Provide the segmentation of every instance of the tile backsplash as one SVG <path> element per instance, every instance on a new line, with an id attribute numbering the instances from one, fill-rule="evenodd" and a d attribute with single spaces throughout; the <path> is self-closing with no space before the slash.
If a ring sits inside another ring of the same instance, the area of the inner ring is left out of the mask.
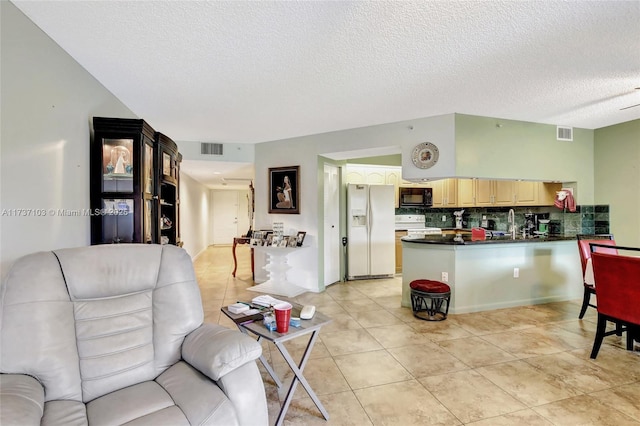
<path id="1" fill-rule="evenodd" d="M 563 211 L 553 206 L 523 207 L 514 207 L 516 225 L 521 229 L 525 221 L 524 213 L 549 213 L 549 227 L 550 234 L 568 236 L 573 236 L 577 234 L 601 234 L 610 232 L 609 221 L 609 205 L 578 205 L 575 212 Z M 494 224 L 494 229 L 508 232 L 508 214 L 510 207 L 473 207 L 464 209 L 463 220 L 465 221 L 464 228 L 480 227 L 484 215 L 489 222 Z M 463 208 L 433 208 L 429 209 L 397 208 L 395 214 L 425 214 L 425 227 L 455 228 L 455 219 L 453 213 Z M 446 220 L 442 221 L 443 216 Z"/>

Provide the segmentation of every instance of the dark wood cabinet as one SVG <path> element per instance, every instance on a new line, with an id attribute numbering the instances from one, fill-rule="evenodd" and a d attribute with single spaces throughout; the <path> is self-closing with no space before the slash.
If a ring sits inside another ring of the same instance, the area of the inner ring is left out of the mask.
<path id="1" fill-rule="evenodd" d="M 182 158 L 174 141 L 167 136 L 161 133 L 156 133 L 155 137 L 156 143 L 156 155 L 155 162 L 158 173 L 158 181 L 160 205 L 159 210 L 159 221 L 160 243 L 167 244 L 181 245 L 179 231 L 179 163 Z"/>
<path id="2" fill-rule="evenodd" d="M 179 231 L 179 155 L 176 144 L 169 138 L 156 132 L 145 120 L 96 117 L 93 120 L 94 132 L 90 150 L 90 164 L 91 240 L 91 244 L 126 243 L 161 243 L 180 244 Z M 167 159 L 167 168 L 163 169 L 165 159 Z"/>

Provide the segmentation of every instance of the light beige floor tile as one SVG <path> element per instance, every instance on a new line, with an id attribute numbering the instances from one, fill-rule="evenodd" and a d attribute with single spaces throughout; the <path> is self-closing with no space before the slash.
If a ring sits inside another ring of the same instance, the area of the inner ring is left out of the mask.
<path id="1" fill-rule="evenodd" d="M 401 305 L 401 301 L 402 297 L 400 293 L 399 295 L 371 298 L 377 304 L 388 310 L 398 309 Z M 370 295 L 367 296 L 371 297 Z"/>
<path id="2" fill-rule="evenodd" d="M 616 409 L 640 422 L 640 382 L 634 383 L 617 387 L 590 394 L 590 395 L 607 405 Z"/>
<path id="3" fill-rule="evenodd" d="M 420 425 L 457 425 L 462 424 L 416 380 L 366 388 L 355 391 L 356 396 L 375 425 L 397 425 L 401 426 Z"/>
<path id="4" fill-rule="evenodd" d="M 322 333 L 322 341 L 332 356 L 340 355 L 350 353 L 369 351 L 380 349 L 383 347 L 364 329 L 357 329 L 353 330 L 347 330 L 330 333 Z"/>
<path id="5" fill-rule="evenodd" d="M 422 345 L 408 346 L 388 349 L 389 353 L 416 378 L 457 371 L 470 368 L 458 359 L 447 352 L 434 343 L 427 343 Z"/>
<path id="6" fill-rule="evenodd" d="M 340 370 L 352 389 L 356 389 L 401 381 L 413 379 L 407 370 L 387 352 L 383 350 L 377 351 L 367 352 L 336 356 L 334 359 Z"/>
<path id="7" fill-rule="evenodd" d="M 617 371 L 605 370 L 593 363 L 581 359 L 566 352 L 563 352 L 555 354 L 524 359 L 526 362 L 534 367 L 551 375 L 569 385 L 583 392 L 588 393 L 631 382 L 628 375 L 625 371 Z"/>
<path id="8" fill-rule="evenodd" d="M 380 309 L 358 312 L 351 312 L 350 315 L 363 327 L 375 327 L 396 324 L 400 324 L 403 322 L 385 310 L 380 308 Z"/>
<path id="9" fill-rule="evenodd" d="M 520 426 L 518 425 L 527 426 L 552 426 L 554 425 L 530 409 L 526 409 L 524 410 L 515 412 L 499 416 L 470 423 L 467 425 L 480 426 Z"/>
<path id="10" fill-rule="evenodd" d="M 285 347 L 291 356 L 296 362 L 300 362 L 309 341 L 310 335 L 302 336 L 296 339 L 290 340 L 284 343 Z M 323 342 L 319 339 L 317 339 L 311 352 L 310 359 L 330 357 L 331 355 Z M 277 362 L 286 362 L 275 344 L 270 343 L 268 348 L 271 353 L 272 358 Z"/>
<path id="11" fill-rule="evenodd" d="M 536 412 L 552 422 L 554 425 L 563 426 L 583 425 L 604 426 L 609 426 L 638 425 L 638 422 L 629 417 L 617 410 L 607 406 L 602 402 L 588 395 L 578 396 L 533 408 Z"/>
<path id="12" fill-rule="evenodd" d="M 447 320 L 441 321 L 429 321 L 417 320 L 408 324 L 415 330 L 425 334 L 429 339 L 435 341 L 455 339 L 474 336 L 470 332 L 461 327 L 454 322 Z"/>
<path id="13" fill-rule="evenodd" d="M 386 307 L 386 310 L 397 318 L 406 323 L 410 323 L 416 319 L 413 315 L 412 309 L 403 307 L 391 308 Z"/>
<path id="14" fill-rule="evenodd" d="M 331 333 L 342 331 L 358 329 L 362 329 L 362 327 L 352 316 L 345 312 L 343 313 L 333 314 L 329 315 L 332 321 L 326 325 L 322 327 L 321 332 L 321 336 Z"/>
<path id="15" fill-rule="evenodd" d="M 473 368 L 515 360 L 515 357 L 492 344 L 479 337 L 471 337 L 452 340 L 439 341 L 438 344 L 444 349 L 466 364 Z"/>
<path id="16" fill-rule="evenodd" d="M 285 425 L 296 426 L 310 426 L 314 425 L 323 426 L 367 426 L 372 424 L 360 403 L 357 399 L 352 391 L 329 394 L 319 397 L 322 403 L 329 415 L 329 420 L 325 420 L 322 415 L 313 402 L 309 397 L 298 399 L 293 402 L 290 407 L 285 418 Z"/>
<path id="17" fill-rule="evenodd" d="M 471 370 L 463 371 L 418 379 L 439 401 L 461 421 L 466 423 L 500 415 L 524 409 L 526 406 L 511 396 L 478 373 Z"/>
<path id="18" fill-rule="evenodd" d="M 570 351 L 571 354 L 585 360 L 593 363 L 605 370 L 611 371 L 613 375 L 617 371 L 624 371 L 628 376 L 630 381 L 640 381 L 640 352 L 633 352 L 617 347 L 606 344 L 603 344 L 595 360 L 590 359 L 591 348 L 583 348 Z"/>
<path id="19" fill-rule="evenodd" d="M 347 312 L 340 304 L 339 302 L 332 300 L 328 301 L 323 301 L 320 303 L 302 303 L 302 305 L 312 305 L 316 306 L 317 311 L 321 312 L 326 315 L 332 317 L 339 314 L 346 314 Z"/>
<path id="20" fill-rule="evenodd" d="M 362 299 L 357 299 L 343 300 L 336 302 L 341 306 L 345 312 L 351 313 L 356 312 L 360 312 L 372 310 L 373 311 L 384 309 L 370 298 L 364 298 Z"/>
<path id="21" fill-rule="evenodd" d="M 359 299 L 363 299 L 368 296 L 364 293 L 351 286 L 337 285 L 332 285 L 326 289 L 327 294 L 337 301 L 341 301 Z"/>
<path id="22" fill-rule="evenodd" d="M 565 350 L 561 345 L 544 335 L 534 330 L 525 329 L 523 330 L 511 331 L 481 336 L 485 340 L 489 342 L 509 353 L 519 358 L 523 358 L 560 352 Z"/>
<path id="23" fill-rule="evenodd" d="M 429 343 L 429 338 L 424 334 L 418 333 L 406 324 L 396 324 L 398 325 L 393 325 L 378 327 L 371 327 L 366 330 L 385 348 L 391 348 L 411 345 L 424 344 Z"/>
<path id="24" fill-rule="evenodd" d="M 580 391 L 566 384 L 560 380 L 543 371 L 541 371 L 521 360 L 489 366 L 481 367 L 475 370 L 505 391 L 530 407 L 536 406 L 579 395 Z"/>
<path id="25" fill-rule="evenodd" d="M 485 313 L 471 313 L 469 314 L 456 315 L 456 320 L 461 327 L 474 335 L 482 335 L 503 332 L 510 329 L 510 323 L 505 324 L 500 322 L 496 322 L 493 318 L 488 317 Z"/>

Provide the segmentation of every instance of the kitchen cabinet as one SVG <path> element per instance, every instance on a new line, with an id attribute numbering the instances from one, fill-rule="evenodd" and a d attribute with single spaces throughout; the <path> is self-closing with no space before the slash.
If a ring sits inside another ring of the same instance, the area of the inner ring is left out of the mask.
<path id="1" fill-rule="evenodd" d="M 515 205 L 523 205 L 534 206 L 539 204 L 539 192 L 540 182 L 530 181 L 515 181 L 514 184 L 514 193 Z"/>
<path id="2" fill-rule="evenodd" d="M 508 206 L 517 205 L 517 199 L 521 200 L 520 205 L 536 205 L 537 201 L 537 184 L 534 182 L 519 182 L 507 180 L 471 179 L 458 179 L 458 201 L 457 205 L 460 207 L 469 207 L 478 206 L 482 207 L 495 206 Z"/>
<path id="3" fill-rule="evenodd" d="M 395 273 L 402 273 L 402 243 L 401 238 L 407 235 L 407 231 L 395 231 Z"/>
<path id="4" fill-rule="evenodd" d="M 353 167 L 348 165 L 346 171 L 346 184 L 363 184 L 367 183 L 366 180 L 365 170 L 361 167 Z"/>
<path id="5" fill-rule="evenodd" d="M 546 206 L 553 206 L 555 202 L 556 192 L 561 190 L 562 187 L 562 183 L 557 183 L 539 182 L 538 190 L 539 192 L 539 197 L 538 204 Z"/>
<path id="6" fill-rule="evenodd" d="M 395 193 L 395 208 L 399 208 L 399 188 L 401 180 L 401 168 L 393 168 L 385 170 L 385 184 L 393 185 Z"/>
<path id="7" fill-rule="evenodd" d="M 458 200 L 457 198 L 458 188 L 457 179 L 442 179 L 429 182 L 425 186 L 433 189 L 433 207 L 457 207 Z"/>

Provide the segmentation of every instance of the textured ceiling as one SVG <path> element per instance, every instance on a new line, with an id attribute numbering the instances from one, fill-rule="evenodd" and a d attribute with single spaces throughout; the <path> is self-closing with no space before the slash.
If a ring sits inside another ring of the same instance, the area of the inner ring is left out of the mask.
<path id="1" fill-rule="evenodd" d="M 640 118 L 640 108 L 620 109 L 640 102 L 640 50 L 640 1 L 533 1 L 436 2 L 260 1 L 117 1 L 16 1 L 12 2 L 134 112 L 177 141 L 204 141 L 253 143 L 457 112 L 461 113 L 594 129 Z"/>

